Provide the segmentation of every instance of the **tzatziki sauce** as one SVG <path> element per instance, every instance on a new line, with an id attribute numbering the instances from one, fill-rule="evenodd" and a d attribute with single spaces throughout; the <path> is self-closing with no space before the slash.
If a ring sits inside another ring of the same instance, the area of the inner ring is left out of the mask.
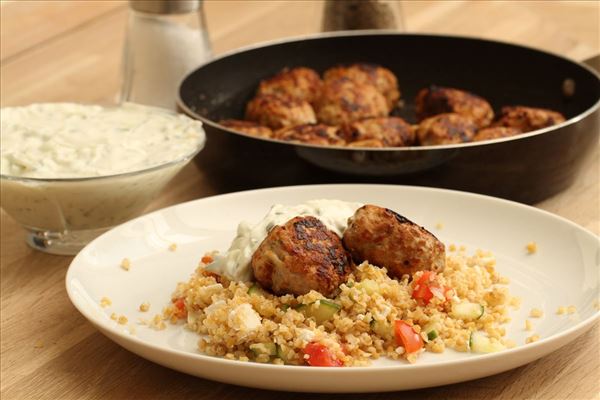
<path id="1" fill-rule="evenodd" d="M 203 144 L 205 138 L 201 122 L 175 113 L 157 108 L 128 103 L 121 106 L 107 107 L 69 103 L 41 103 L 20 107 L 6 107 L 1 109 L 1 156 L 0 170 L 2 175 L 33 178 L 75 178 L 105 176 L 141 170 L 181 159 L 190 154 Z"/>
<path id="2" fill-rule="evenodd" d="M 238 225 L 237 234 L 226 253 L 216 256 L 214 261 L 205 268 L 210 271 L 235 281 L 251 281 L 253 277 L 251 266 L 251 260 L 254 253 L 273 227 L 284 224 L 291 219 L 298 216 L 312 216 L 317 218 L 330 230 L 342 237 L 347 227 L 348 219 L 364 204 L 337 200 L 322 199 L 318 200 L 311 200 L 301 204 L 291 206 L 279 204 L 273 205 L 265 217 L 254 226 L 246 222 L 242 222 Z"/>

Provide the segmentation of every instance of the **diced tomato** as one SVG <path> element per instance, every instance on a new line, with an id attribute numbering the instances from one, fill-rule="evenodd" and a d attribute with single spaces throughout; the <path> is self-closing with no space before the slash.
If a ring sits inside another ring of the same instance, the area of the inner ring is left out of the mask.
<path id="1" fill-rule="evenodd" d="M 213 258 L 211 256 L 207 255 L 206 255 L 201 258 L 201 262 L 205 264 L 209 264 L 213 262 Z"/>
<path id="2" fill-rule="evenodd" d="M 413 282 L 413 290 L 412 297 L 417 300 L 421 301 L 425 304 L 429 304 L 430 300 L 435 296 L 442 300 L 450 299 L 452 296 L 448 297 L 448 290 L 452 290 L 449 288 L 441 288 L 436 280 L 437 274 L 432 271 L 424 271 L 418 279 Z"/>
<path id="3" fill-rule="evenodd" d="M 329 349 L 324 345 L 316 342 L 312 342 L 307 344 L 303 350 L 303 353 L 309 356 L 306 361 L 310 366 L 333 367 L 339 367 L 343 366 L 343 362 L 335 358 Z"/>
<path id="4" fill-rule="evenodd" d="M 174 314 L 177 318 L 182 319 L 187 318 L 187 311 L 185 307 L 184 297 L 171 300 L 176 308 L 176 310 Z"/>
<path id="5" fill-rule="evenodd" d="M 404 347 L 407 353 L 411 353 L 415 352 L 419 350 L 423 347 L 423 341 L 420 335 L 408 324 L 402 320 L 395 320 L 395 338 L 398 345 Z"/>

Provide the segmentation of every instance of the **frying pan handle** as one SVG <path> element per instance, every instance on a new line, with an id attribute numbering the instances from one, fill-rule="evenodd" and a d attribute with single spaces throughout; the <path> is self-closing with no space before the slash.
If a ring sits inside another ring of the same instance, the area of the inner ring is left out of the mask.
<path id="1" fill-rule="evenodd" d="M 594 69 L 598 72 L 600 73 L 600 54 L 598 54 L 582 61 L 585 65 L 586 64 Z"/>

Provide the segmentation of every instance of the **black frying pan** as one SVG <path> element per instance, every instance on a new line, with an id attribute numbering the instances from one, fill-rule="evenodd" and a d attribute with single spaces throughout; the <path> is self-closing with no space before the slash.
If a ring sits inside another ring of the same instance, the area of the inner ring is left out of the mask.
<path id="1" fill-rule="evenodd" d="M 208 138 L 207 147 L 198 160 L 226 190 L 276 185 L 324 182 L 373 181 L 446 187 L 483 193 L 530 203 L 539 201 L 564 189 L 572 183 L 585 158 L 598 143 L 600 119 L 600 79 L 593 70 L 562 57 L 534 49 L 499 42 L 458 37 L 401 34 L 377 31 L 336 33 L 285 41 L 239 50 L 205 64 L 186 77 L 180 86 L 179 105 L 184 112 L 205 122 Z M 414 122 L 412 103 L 418 90 L 431 84 L 460 88 L 481 95 L 493 105 L 497 113 L 503 105 L 523 105 L 554 109 L 564 114 L 568 120 L 563 124 L 507 139 L 456 145 L 377 149 L 367 148 L 322 147 L 257 138 L 232 131 L 218 124 L 221 119 L 243 119 L 245 105 L 253 96 L 259 81 L 276 73 L 285 67 L 308 66 L 322 72 L 333 64 L 369 61 L 387 67 L 396 74 L 406 106 L 400 113 L 410 122 Z M 327 172 L 299 161 L 298 156 L 312 164 L 332 172 Z"/>

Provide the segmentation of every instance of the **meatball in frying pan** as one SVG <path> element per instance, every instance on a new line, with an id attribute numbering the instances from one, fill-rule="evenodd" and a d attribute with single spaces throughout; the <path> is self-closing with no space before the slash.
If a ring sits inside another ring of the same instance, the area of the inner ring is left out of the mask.
<path id="1" fill-rule="evenodd" d="M 360 63 L 344 66 L 336 66 L 329 69 L 324 73 L 324 80 L 327 81 L 343 78 L 348 79 L 359 84 L 367 84 L 375 87 L 386 99 L 387 105 L 390 110 L 394 108 L 400 96 L 400 93 L 396 76 L 388 69 L 374 64 Z"/>
<path id="2" fill-rule="evenodd" d="M 418 140 L 421 145 L 431 145 L 456 144 L 471 141 L 477 131 L 477 126 L 470 118 L 454 113 L 447 113 L 434 116 L 426 119 L 420 123 L 417 129 L 417 136 Z"/>
<path id="3" fill-rule="evenodd" d="M 491 105 L 484 99 L 478 96 L 468 92 L 456 89 L 443 87 L 431 86 L 428 88 L 422 89 L 418 94 L 415 100 L 416 114 L 419 121 L 435 115 L 446 113 L 456 113 L 470 118 L 476 123 L 479 128 L 486 127 L 492 122 L 494 115 Z"/>
<path id="4" fill-rule="evenodd" d="M 357 121 L 345 126 L 342 130 L 342 134 L 346 141 L 350 143 L 373 143 L 379 142 L 382 145 L 376 147 L 399 147 L 412 145 L 415 141 L 415 133 L 413 128 L 401 118 L 397 117 L 386 117 L 384 118 L 374 118 Z M 365 146 L 369 148 L 374 146 Z"/>
<path id="5" fill-rule="evenodd" d="M 341 146 L 345 144 L 345 141 L 338 134 L 339 128 L 322 124 L 310 124 L 306 125 L 300 125 L 281 129 L 275 132 L 273 138 L 281 140 L 320 145 L 336 145 Z"/>
<path id="6" fill-rule="evenodd" d="M 501 114 L 498 120 L 492 126 L 499 126 L 510 127 L 519 129 L 523 132 L 528 132 L 558 124 L 564 122 L 565 120 L 564 116 L 558 112 L 546 109 L 520 106 L 508 106 L 502 108 Z"/>
<path id="7" fill-rule="evenodd" d="M 297 100 L 306 101 L 311 104 L 319 97 L 322 84 L 322 82 L 317 72 L 312 69 L 304 67 L 297 67 L 290 69 L 285 69 L 271 78 L 261 81 L 257 93 L 259 95 L 266 95 L 287 96 Z"/>
<path id="8" fill-rule="evenodd" d="M 242 120 L 227 119 L 229 120 L 223 120 L 218 123 L 232 130 L 248 134 L 259 137 L 271 138 L 273 134 L 272 130 L 268 127 L 260 125 L 254 122 Z"/>
<path id="9" fill-rule="evenodd" d="M 479 130 L 472 140 L 474 141 L 481 141 L 509 137 L 517 135 L 521 133 L 520 129 L 509 127 L 490 127 Z"/>
<path id="10" fill-rule="evenodd" d="M 400 278 L 405 274 L 412 274 L 418 271 L 428 270 L 441 271 L 445 266 L 445 246 L 430 232 L 391 210 L 373 205 L 365 205 L 357 210 L 351 218 L 343 237 L 343 243 L 356 263 L 367 261 L 372 264 L 386 268 L 390 276 Z"/>
<path id="11" fill-rule="evenodd" d="M 366 84 L 356 83 L 348 79 L 339 79 L 335 80 L 327 80 L 324 85 L 321 96 L 315 103 L 315 110 L 319 121 L 326 124 L 333 125 L 340 125 L 367 118 L 380 117 L 384 117 L 388 115 L 389 110 L 384 96 L 373 86 Z"/>
<path id="12" fill-rule="evenodd" d="M 246 111 L 246 119 L 256 122 L 261 125 L 267 126 L 272 129 L 276 129 L 303 124 L 317 123 L 314 111 L 308 102 L 283 96 L 267 95 L 259 95 L 254 98 L 247 104 Z"/>
<path id="13" fill-rule="evenodd" d="M 327 297 L 333 296 L 339 285 L 345 282 L 351 271 L 351 265 L 349 259 L 340 239 L 337 234 L 331 231 L 317 218 L 310 216 L 292 218 L 282 226 L 276 226 L 271 230 L 255 252 L 251 260 L 251 264 L 256 280 L 264 287 L 268 288 L 278 295 L 288 294 L 301 295 L 313 290 L 317 291 Z"/>

